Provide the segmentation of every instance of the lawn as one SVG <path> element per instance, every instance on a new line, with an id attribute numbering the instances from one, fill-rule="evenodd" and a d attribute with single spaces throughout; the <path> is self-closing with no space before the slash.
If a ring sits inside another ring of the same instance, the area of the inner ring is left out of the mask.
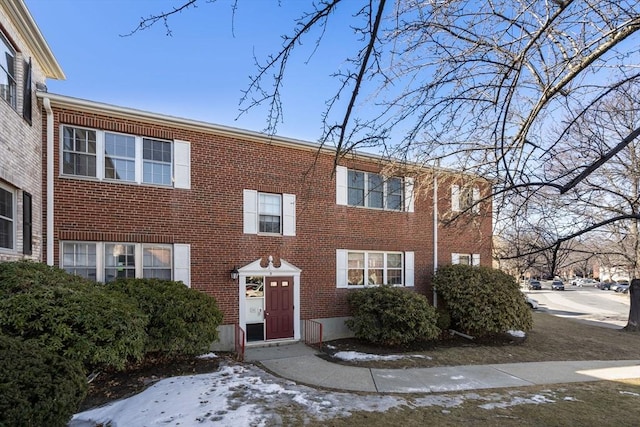
<path id="1" fill-rule="evenodd" d="M 260 380 L 253 371 L 247 379 L 240 375 L 218 405 L 228 409 L 216 414 L 217 419 L 234 416 L 239 411 L 252 411 L 254 417 L 244 424 L 282 425 L 337 426 L 437 425 L 442 426 L 466 425 L 481 426 L 509 425 L 530 426 L 599 426 L 604 425 L 639 426 L 640 379 L 578 383 L 472 391 L 468 392 L 394 395 L 347 393 L 307 388 L 263 374 Z M 363 362 L 358 366 L 381 367 L 434 366 L 559 360 L 620 359 L 640 359 L 640 335 L 625 333 L 618 329 L 600 327 L 536 312 L 534 316 L 534 328 L 525 340 L 495 339 L 484 342 L 456 337 L 436 345 L 406 349 L 411 354 L 419 354 L 427 357 L 389 362 Z M 222 359 L 173 360 L 153 360 L 125 374 L 103 373 L 92 383 L 85 408 L 136 393 L 160 379 L 172 376 L 217 371 L 219 367 L 233 362 Z M 377 350 L 352 340 L 342 340 L 329 343 L 333 347 L 349 347 L 354 351 L 365 352 Z M 394 399 L 396 404 L 385 409 L 380 403 L 385 399 Z M 180 397 L 167 394 L 167 399 L 173 401 Z M 219 387 L 212 382 L 208 387 L 213 391 Z M 389 353 L 389 349 L 377 349 L 378 353 Z M 326 402 L 337 402 L 325 408 Z"/>

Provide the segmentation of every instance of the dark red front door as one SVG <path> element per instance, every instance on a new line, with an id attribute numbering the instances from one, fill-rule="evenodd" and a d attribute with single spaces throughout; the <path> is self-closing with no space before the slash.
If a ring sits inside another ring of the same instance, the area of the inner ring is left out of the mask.
<path id="1" fill-rule="evenodd" d="M 265 302 L 266 340 L 274 339 L 291 338 L 294 336 L 294 329 L 293 282 L 293 277 L 265 277 Z"/>

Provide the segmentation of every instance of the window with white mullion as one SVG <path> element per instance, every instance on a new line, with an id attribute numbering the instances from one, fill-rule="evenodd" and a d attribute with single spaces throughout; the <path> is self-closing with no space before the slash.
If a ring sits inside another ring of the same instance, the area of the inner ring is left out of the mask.
<path id="1" fill-rule="evenodd" d="M 275 233 L 280 234 L 282 231 L 282 202 L 280 194 L 259 193 L 258 204 L 259 232 L 268 233 Z"/>
<path id="2" fill-rule="evenodd" d="M 6 188 L 0 187 L 0 249 L 15 250 L 16 220 L 16 204 L 15 191 Z"/>
<path id="3" fill-rule="evenodd" d="M 63 129 L 63 153 L 62 158 L 64 174 L 92 177 L 98 177 L 97 172 L 98 171 L 97 164 L 97 135 L 95 130 L 91 130 L 65 126 Z"/>
<path id="4" fill-rule="evenodd" d="M 173 159 L 172 143 L 168 141 L 157 140 L 148 138 L 143 138 L 143 182 L 147 183 L 165 185 L 172 185 L 173 166 L 172 157 Z"/>
<path id="5" fill-rule="evenodd" d="M 136 255 L 135 244 L 121 243 L 105 243 L 104 260 L 104 282 L 110 282 L 120 278 L 131 278 L 136 277 Z"/>
<path id="6" fill-rule="evenodd" d="M 147 278 L 155 278 L 165 280 L 171 280 L 173 267 L 172 262 L 173 257 L 172 253 L 172 249 L 170 245 L 157 245 L 145 244 L 142 248 L 142 277 Z"/>
<path id="7" fill-rule="evenodd" d="M 17 109 L 17 101 L 16 66 L 16 52 L 2 33 L 0 31 L 0 97 L 9 103 L 13 109 Z"/>
<path id="8" fill-rule="evenodd" d="M 136 182 L 136 140 L 135 136 L 105 132 L 104 135 L 104 151 L 105 155 L 104 166 L 104 175 L 105 179 L 109 179 Z"/>
<path id="9" fill-rule="evenodd" d="M 97 272 L 97 256 L 96 243 L 92 242 L 64 242 L 62 246 L 62 268 L 71 274 L 77 275 L 94 281 L 98 281 Z"/>

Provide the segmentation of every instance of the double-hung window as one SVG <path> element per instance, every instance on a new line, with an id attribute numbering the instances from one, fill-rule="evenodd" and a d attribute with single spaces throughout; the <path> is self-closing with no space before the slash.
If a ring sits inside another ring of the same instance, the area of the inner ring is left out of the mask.
<path id="1" fill-rule="evenodd" d="M 11 189 L 0 186 L 0 249 L 11 250 L 15 250 L 15 233 L 16 227 L 15 223 L 16 213 L 15 191 L 11 190 Z"/>
<path id="2" fill-rule="evenodd" d="M 97 280 L 97 261 L 96 244 L 92 242 L 66 242 L 62 244 L 62 268 L 68 272 L 92 280 Z"/>
<path id="3" fill-rule="evenodd" d="M 186 244 L 157 244 L 135 243 L 101 242 L 62 242 L 61 251 L 61 267 L 70 273 L 100 282 L 110 282 L 120 278 L 152 278 L 166 280 L 179 280 L 189 287 L 190 281 L 190 246 Z"/>
<path id="4" fill-rule="evenodd" d="M 172 173 L 172 147 L 170 142 L 145 138 L 143 140 L 143 182 L 161 185 L 171 185 Z"/>
<path id="5" fill-rule="evenodd" d="M 478 187 L 466 186 L 452 185 L 451 190 L 451 206 L 453 212 L 470 211 L 476 214 L 480 212 L 480 191 Z"/>
<path id="6" fill-rule="evenodd" d="M 105 153 L 104 176 L 107 179 L 130 181 L 135 182 L 135 137 L 128 135 L 110 133 L 105 133 Z"/>
<path id="7" fill-rule="evenodd" d="M 69 127 L 64 127 L 63 134 L 63 173 L 69 175 L 73 175 L 89 177 L 97 177 L 97 154 L 96 131 Z"/>
<path id="8" fill-rule="evenodd" d="M 190 188 L 190 143 L 183 141 L 166 141 L 138 136 L 70 126 L 62 126 L 62 171 L 64 175 L 95 178 L 100 180 L 117 181 L 165 186 L 173 186 L 177 188 Z"/>
<path id="9" fill-rule="evenodd" d="M 452 264 L 459 264 L 463 265 L 476 266 L 480 265 L 480 254 L 462 253 L 452 253 Z"/>
<path id="10" fill-rule="evenodd" d="M 16 52 L 2 33 L 0 31 L 0 97 L 4 99 L 12 108 L 16 109 L 17 107 L 16 85 L 15 70 L 15 62 Z"/>
<path id="11" fill-rule="evenodd" d="M 380 174 L 348 169 L 339 165 L 336 169 L 336 203 L 340 205 L 357 206 L 377 209 L 413 212 L 414 208 L 413 191 L 413 179 L 408 177 L 386 177 Z"/>
<path id="12" fill-rule="evenodd" d="M 372 208 L 395 210 L 403 210 L 403 184 L 401 178 L 393 177 L 385 179 L 382 175 L 352 170 L 348 170 L 348 204 L 351 206 L 362 206 Z"/>
<path id="13" fill-rule="evenodd" d="M 281 195 L 279 194 L 259 193 L 259 227 L 258 231 L 264 233 L 274 233 L 281 234 L 282 213 L 281 215 L 282 209 Z"/>
<path id="14" fill-rule="evenodd" d="M 246 189 L 243 192 L 243 232 L 246 234 L 276 234 L 286 236 L 295 236 L 296 232 L 296 197 L 294 194 L 257 192 L 256 190 Z"/>
<path id="15" fill-rule="evenodd" d="M 337 281 L 338 287 L 352 287 L 372 285 L 396 285 L 413 286 L 414 274 L 413 261 L 415 252 L 393 252 L 345 250 L 340 249 L 336 251 L 337 259 Z"/>

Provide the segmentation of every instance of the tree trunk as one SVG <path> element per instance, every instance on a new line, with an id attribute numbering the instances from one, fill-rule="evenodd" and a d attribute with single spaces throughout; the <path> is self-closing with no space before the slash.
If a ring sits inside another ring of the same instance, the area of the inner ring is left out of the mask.
<path id="1" fill-rule="evenodd" d="M 634 278 L 631 282 L 629 287 L 630 301 L 630 307 L 628 323 L 623 329 L 630 332 L 640 332 L 640 279 Z"/>

